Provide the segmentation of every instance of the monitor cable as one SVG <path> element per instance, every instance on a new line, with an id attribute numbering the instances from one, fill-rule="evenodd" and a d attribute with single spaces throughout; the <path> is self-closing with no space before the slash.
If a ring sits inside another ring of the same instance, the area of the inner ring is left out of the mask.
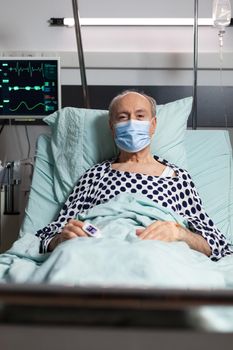
<path id="1" fill-rule="evenodd" d="M 29 126 L 25 125 L 25 132 L 28 145 L 28 151 L 26 160 L 27 158 L 28 160 L 30 159 L 31 149 L 31 144 L 29 136 L 28 127 Z"/>

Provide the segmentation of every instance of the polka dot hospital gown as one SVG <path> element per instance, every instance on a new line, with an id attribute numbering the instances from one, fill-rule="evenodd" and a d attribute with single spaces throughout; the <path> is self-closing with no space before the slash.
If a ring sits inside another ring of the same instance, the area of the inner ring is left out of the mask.
<path id="1" fill-rule="evenodd" d="M 81 177 L 66 201 L 56 220 L 37 232 L 36 234 L 41 240 L 40 253 L 47 253 L 48 245 L 53 236 L 60 232 L 69 219 L 76 218 L 77 214 L 105 202 L 121 193 L 136 193 L 141 194 L 165 207 L 170 208 L 187 220 L 189 230 L 202 235 L 207 241 L 212 250 L 211 258 L 214 262 L 224 256 L 232 253 L 231 249 L 225 238 L 217 228 L 202 207 L 202 203 L 194 184 L 190 176 L 186 170 L 181 169 L 154 155 L 155 159 L 163 164 L 171 167 L 175 172 L 175 176 L 171 177 L 153 176 L 116 170 L 111 167 L 113 160 L 105 161 L 96 165 L 91 168 Z"/>

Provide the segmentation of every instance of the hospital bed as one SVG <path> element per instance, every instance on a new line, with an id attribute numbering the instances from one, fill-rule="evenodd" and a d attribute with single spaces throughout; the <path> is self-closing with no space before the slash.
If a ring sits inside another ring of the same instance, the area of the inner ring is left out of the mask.
<path id="1" fill-rule="evenodd" d="M 34 338 L 46 336 L 51 347 L 55 346 L 53 340 L 56 336 L 56 349 L 64 348 L 69 340 L 69 348 L 88 348 L 95 347 L 103 349 L 134 346 L 137 350 L 146 346 L 154 349 L 155 343 L 160 347 L 169 348 L 177 341 L 180 348 L 192 348 L 188 334 L 201 346 L 207 341 L 209 346 L 216 350 L 224 340 L 225 349 L 232 345 L 233 317 L 233 283 L 232 279 L 233 261 L 232 256 L 222 259 L 220 267 L 227 285 L 223 288 L 216 286 L 212 288 L 178 284 L 176 289 L 176 277 L 172 285 L 166 288 L 158 280 L 158 285 L 128 284 L 126 280 L 117 284 L 96 284 L 68 285 L 60 283 L 31 283 L 27 275 L 33 274 L 34 265 L 40 265 L 41 260 L 38 251 L 38 243 L 34 233 L 49 222 L 57 215 L 61 204 L 77 179 L 87 168 L 99 161 L 113 156 L 115 151 L 107 126 L 107 111 L 102 111 L 71 108 L 65 108 L 48 117 L 45 121 L 51 126 L 51 135 L 40 135 L 37 146 L 35 169 L 27 208 L 19 239 L 8 252 L 0 256 L 0 274 L 2 284 L 0 284 L 0 339 L 7 344 L 24 343 L 24 347 L 36 349 L 42 345 Z M 233 242 L 232 150 L 228 132 L 224 130 L 186 130 L 186 123 L 191 107 L 192 100 L 188 98 L 158 106 L 158 136 L 152 145 L 162 157 L 187 168 L 191 174 L 202 198 L 206 210 L 231 243 Z M 36 257 L 32 267 L 30 259 L 34 253 Z M 67 133 L 71 144 L 67 145 Z M 9 335 L 14 331 L 15 339 Z M 28 338 L 25 342 L 25 332 Z"/>

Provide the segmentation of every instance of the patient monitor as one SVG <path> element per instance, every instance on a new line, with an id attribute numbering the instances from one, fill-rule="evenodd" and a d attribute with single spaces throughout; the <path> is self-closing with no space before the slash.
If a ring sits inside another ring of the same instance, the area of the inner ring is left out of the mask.
<path id="1" fill-rule="evenodd" d="M 52 58 L 48 58 L 22 57 L 18 58 L 14 57 L 0 57 L 0 119 L 37 119 L 42 118 L 58 110 L 61 106 L 60 79 L 60 61 L 58 57 Z"/>

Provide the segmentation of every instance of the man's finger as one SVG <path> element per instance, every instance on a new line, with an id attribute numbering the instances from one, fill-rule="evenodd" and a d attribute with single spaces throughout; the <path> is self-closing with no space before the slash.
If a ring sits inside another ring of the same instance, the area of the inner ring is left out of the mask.
<path id="1" fill-rule="evenodd" d="M 84 224 L 85 223 L 79 220 L 72 219 L 70 220 L 69 220 L 68 224 L 73 224 L 71 225 L 77 226 L 81 228 L 82 228 Z"/>
<path id="2" fill-rule="evenodd" d="M 81 237 L 85 237 L 89 236 L 82 230 L 82 228 L 69 222 L 64 228 L 63 231 L 65 233 L 72 233 L 76 235 L 77 236 Z"/>
<path id="3" fill-rule="evenodd" d="M 158 226 L 159 228 L 162 224 L 162 222 L 161 221 L 157 221 L 153 223 L 146 228 L 140 233 L 138 235 L 139 238 L 144 239 L 147 235 L 152 233 L 154 231 L 158 229 Z"/>

